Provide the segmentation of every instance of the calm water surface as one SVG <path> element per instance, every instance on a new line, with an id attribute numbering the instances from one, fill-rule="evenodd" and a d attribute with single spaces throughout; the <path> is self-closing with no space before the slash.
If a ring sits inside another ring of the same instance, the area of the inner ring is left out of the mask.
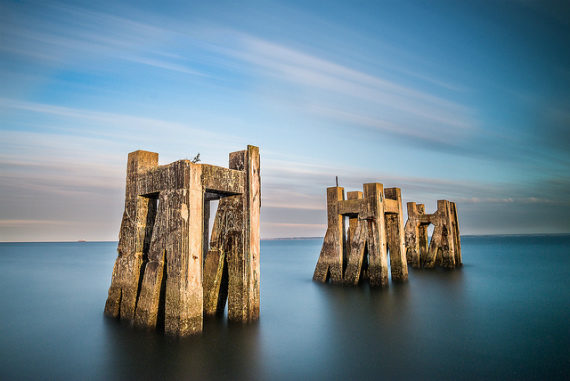
<path id="1" fill-rule="evenodd" d="M 104 317 L 103 312 L 116 252 L 116 243 L 0 243 L 0 330 L 0 379 L 116 379 L 120 380 L 175 379 L 409 379 L 570 379 L 570 236 L 463 237 L 464 268 L 454 271 L 411 270 L 408 284 L 393 285 L 387 290 L 371 290 L 366 286 L 350 288 L 313 283 L 311 279 L 322 240 L 262 241 L 261 321 L 251 325 L 229 325 L 223 320 L 206 320 L 203 335 L 183 340 L 173 340 L 154 332 L 141 332 Z"/>

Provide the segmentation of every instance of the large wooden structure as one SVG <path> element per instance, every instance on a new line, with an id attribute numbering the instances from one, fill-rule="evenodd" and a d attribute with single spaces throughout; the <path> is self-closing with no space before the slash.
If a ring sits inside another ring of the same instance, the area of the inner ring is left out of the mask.
<path id="1" fill-rule="evenodd" d="M 259 148 L 249 145 L 246 150 L 229 154 L 229 168 L 182 160 L 159 166 L 157 153 L 136 150 L 128 155 L 125 201 L 125 208 L 120 230 L 117 259 L 115 263 L 105 311 L 106 315 L 131 322 L 136 326 L 150 328 L 158 327 L 171 335 L 184 336 L 202 331 L 204 314 L 223 311 L 227 297 L 229 320 L 245 322 L 258 319 L 260 295 L 260 236 L 259 230 L 260 208 L 260 163 Z M 220 199 L 210 242 L 208 231 L 210 212 L 210 201 Z"/>
<path id="2" fill-rule="evenodd" d="M 425 208 L 423 204 L 417 204 L 414 202 L 407 203 L 408 219 L 405 226 L 405 231 L 406 253 L 407 261 L 415 268 L 433 268 L 436 264 L 443 267 L 451 269 L 462 265 L 461 248 L 459 228 L 456 203 L 445 200 L 437 200 L 437 211 L 432 214 L 425 214 Z M 430 224 L 434 224 L 434 229 L 431 240 L 428 247 L 428 234 L 427 229 Z"/>
<path id="3" fill-rule="evenodd" d="M 332 281 L 331 283 L 357 285 L 361 279 L 368 278 L 371 286 L 388 286 L 388 273 L 387 250 L 390 255 L 391 276 L 393 281 L 407 281 L 408 272 L 405 254 L 401 192 L 399 188 L 388 188 L 384 190 L 381 183 L 369 183 L 363 185 L 363 192 L 348 192 L 346 201 L 344 195 L 344 187 L 327 187 L 327 203 L 328 225 L 320 255 L 314 273 L 313 279 L 322 282 Z M 345 229 L 345 217 L 348 217 L 348 229 Z"/>

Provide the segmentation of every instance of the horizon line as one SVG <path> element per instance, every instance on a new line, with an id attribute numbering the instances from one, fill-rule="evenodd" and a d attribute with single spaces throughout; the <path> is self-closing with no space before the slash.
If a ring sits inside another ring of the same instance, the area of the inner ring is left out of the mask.
<path id="1" fill-rule="evenodd" d="M 494 234 L 464 234 L 460 237 L 487 237 L 510 236 L 514 237 L 519 236 L 559 236 L 570 235 L 570 232 L 565 232 L 563 233 L 510 233 L 504 234 L 500 233 Z M 0 244 L 5 243 L 92 243 L 96 242 L 100 243 L 109 242 L 118 242 L 118 240 L 65 240 L 43 241 L 6 241 L 0 240 Z M 291 240 L 324 239 L 324 236 L 298 236 L 294 237 L 282 237 L 266 238 L 262 238 L 261 241 Z"/>

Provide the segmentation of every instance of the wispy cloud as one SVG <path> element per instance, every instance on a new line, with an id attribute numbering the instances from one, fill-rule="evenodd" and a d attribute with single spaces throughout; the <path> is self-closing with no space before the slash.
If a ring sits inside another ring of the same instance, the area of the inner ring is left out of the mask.
<path id="1" fill-rule="evenodd" d="M 0 227 L 24 227 L 32 225 L 69 225 L 73 223 L 71 221 L 53 220 L 19 220 L 15 219 L 9 220 L 0 219 Z"/>
<path id="2" fill-rule="evenodd" d="M 120 59 L 165 70 L 196 76 L 206 76 L 208 75 L 190 66 L 178 56 L 162 52 L 161 46 L 179 35 L 171 30 L 146 22 L 142 22 L 135 19 L 54 2 L 43 11 L 50 16 L 28 15 L 18 18 L 3 17 L 0 29 L 5 37 L 0 47 L 0 51 L 44 60 L 53 64 L 68 66 L 80 62 L 85 64 L 92 59 L 95 63 L 109 59 Z"/>
<path id="3" fill-rule="evenodd" d="M 177 136 L 181 138 L 185 136 L 191 136 L 198 139 L 200 145 L 206 146 L 219 147 L 225 143 L 232 147 L 236 144 L 228 143 L 243 140 L 239 137 L 228 133 L 219 134 L 194 126 L 189 123 L 183 123 L 145 117 L 68 107 L 41 103 L 20 101 L 11 99 L 0 98 L 0 110 L 19 110 L 42 114 L 54 115 L 59 117 L 97 123 L 91 130 L 84 124 L 80 136 L 95 135 L 97 139 L 106 138 L 120 139 L 123 141 L 134 138 L 148 138 L 148 133 L 160 131 L 162 136 Z M 77 136 L 77 128 L 72 128 L 73 133 Z M 60 127 L 60 131 L 65 130 L 64 126 Z"/>
<path id="4" fill-rule="evenodd" d="M 321 20 L 331 37 L 302 35 L 275 33 L 276 25 L 265 26 L 263 17 L 239 23 L 242 14 L 223 10 L 179 16 L 155 8 L 93 5 L 82 7 L 59 2 L 42 3 L 14 2 L 0 5 L 0 57 L 6 70 L 1 72 L 0 107 L 2 138 L 0 145 L 0 188 L 2 227 L 27 226 L 36 233 L 56 231 L 82 233 L 88 222 L 66 225 L 57 223 L 65 213 L 65 221 L 81 221 L 85 214 L 115 235 L 120 220 L 126 153 L 138 148 L 160 152 L 162 164 L 199 152 L 207 163 L 227 165 L 227 152 L 243 148 L 248 142 L 262 146 L 262 213 L 264 237 L 323 234 L 325 220 L 325 187 L 332 186 L 336 175 L 346 190 L 359 190 L 366 181 L 401 187 L 405 201 L 425 202 L 430 210 L 440 198 L 459 201 L 461 210 L 468 210 L 482 229 L 487 229 L 489 217 L 495 211 L 509 211 L 511 220 L 518 221 L 527 213 L 545 222 L 545 210 L 565 218 L 568 181 L 567 96 L 548 103 L 533 88 L 503 92 L 487 102 L 490 87 L 472 88 L 478 78 L 499 82 L 490 90 L 511 88 L 494 73 L 482 71 L 474 64 L 461 66 L 461 75 L 446 74 L 451 67 L 439 54 L 429 56 L 430 49 L 413 49 L 380 33 L 363 36 L 367 46 L 355 49 L 355 44 L 333 20 Z M 540 116 L 536 131 L 521 127 L 529 118 L 503 118 L 505 104 L 485 105 L 502 96 Z M 303 16 L 307 26 L 316 16 L 285 4 L 279 9 Z M 273 19 L 288 27 L 286 14 Z M 401 25 L 387 26 L 396 37 Z M 363 30 L 346 30 L 353 37 Z M 567 70 L 559 75 L 568 80 Z"/>
<path id="5" fill-rule="evenodd" d="M 235 37 L 236 48 L 218 47 L 221 53 L 254 65 L 265 75 L 284 82 L 292 83 L 301 88 L 319 91 L 319 99 L 328 99 L 330 103 L 322 105 L 314 101 L 308 105 L 307 111 L 314 112 L 322 116 L 326 110 L 329 118 L 338 118 L 346 123 L 348 114 L 352 116 L 351 121 L 356 124 L 377 125 L 388 131 L 407 134 L 415 133 L 423 137 L 427 136 L 426 130 L 435 128 L 455 134 L 460 130 L 470 129 L 477 126 L 473 116 L 474 110 L 467 106 L 390 80 L 353 69 L 322 58 L 269 41 L 234 31 L 230 34 Z M 410 124 L 382 119 L 375 117 L 384 111 L 388 116 L 397 113 L 405 113 L 413 119 Z M 359 101 L 358 108 L 360 115 L 349 108 Z M 308 91 L 299 90 L 300 95 Z"/>
<path id="6" fill-rule="evenodd" d="M 319 229 L 326 228 L 326 224 L 316 224 L 296 223 L 284 223 L 268 222 L 267 224 L 268 226 L 277 227 L 287 227 L 306 228 Z"/>

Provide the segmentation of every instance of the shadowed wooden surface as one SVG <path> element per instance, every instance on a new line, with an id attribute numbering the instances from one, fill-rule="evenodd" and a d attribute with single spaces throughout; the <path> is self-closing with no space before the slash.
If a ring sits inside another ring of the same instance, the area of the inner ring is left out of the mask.
<path id="1" fill-rule="evenodd" d="M 405 226 L 405 240 L 407 261 L 415 268 L 432 268 L 437 265 L 445 268 L 452 269 L 462 265 L 460 235 L 456 204 L 446 200 L 437 200 L 437 211 L 432 214 L 425 214 L 425 209 L 423 204 L 418 204 L 411 202 L 407 203 L 408 213 L 408 219 Z M 434 224 L 434 230 L 428 247 L 427 229 L 430 224 Z"/>
<path id="2" fill-rule="evenodd" d="M 408 276 L 407 264 L 405 253 L 403 219 L 400 188 L 387 188 L 385 198 L 383 185 L 379 183 L 370 183 L 363 186 L 363 192 L 357 191 L 347 193 L 347 200 L 344 199 L 344 187 L 327 188 L 327 205 L 328 225 L 320 255 L 314 272 L 313 279 L 320 282 L 342 283 L 348 285 L 356 285 L 363 280 L 369 280 L 371 286 L 387 287 L 389 281 L 387 256 L 389 250 L 392 281 L 406 281 Z M 348 217 L 348 229 L 345 230 L 344 217 Z"/>
<path id="3" fill-rule="evenodd" d="M 137 151 L 128 155 L 125 208 L 120 234 L 118 252 L 105 309 L 106 315 L 128 321 L 141 328 L 162 328 L 168 335 L 185 336 L 201 332 L 203 328 L 203 315 L 222 314 L 227 300 L 229 320 L 246 322 L 259 319 L 260 253 L 259 219 L 260 213 L 260 163 L 259 148 L 249 145 L 246 150 L 230 154 L 230 167 L 226 168 L 182 160 L 166 165 L 158 166 L 158 154 L 144 151 Z M 208 233 L 210 210 L 209 202 L 214 199 L 220 199 L 211 238 Z"/>

